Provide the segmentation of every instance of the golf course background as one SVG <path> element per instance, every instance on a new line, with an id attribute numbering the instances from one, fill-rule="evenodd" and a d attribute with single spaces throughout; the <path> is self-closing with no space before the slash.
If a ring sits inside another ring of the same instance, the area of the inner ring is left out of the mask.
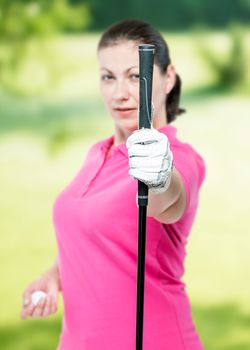
<path id="1" fill-rule="evenodd" d="M 6 72 L 0 94 L 0 230 L 1 234 L 0 253 L 0 350 L 52 350 L 56 348 L 60 331 L 63 308 L 61 298 L 58 314 L 43 320 L 20 320 L 22 293 L 27 284 L 37 277 L 52 264 L 57 253 L 51 217 L 53 203 L 57 195 L 72 178 L 83 162 L 86 152 L 92 143 L 113 133 L 112 123 L 103 106 L 99 95 L 96 50 L 99 33 L 62 34 L 51 38 L 29 40 L 22 63 L 18 68 Z M 188 111 L 174 123 L 181 139 L 192 144 L 203 156 L 206 162 L 207 174 L 201 193 L 198 215 L 187 245 L 186 272 L 184 277 L 193 309 L 193 316 L 206 350 L 250 350 L 250 344 L 250 272 L 249 197 L 250 112 L 250 31 L 246 27 L 229 30 L 211 30 L 180 32 L 163 32 L 169 44 L 173 62 L 183 81 L 183 95 L 181 104 Z M 1 52 L 8 52 L 8 47 L 0 44 Z M 238 47 L 238 55 L 234 53 L 234 47 Z M 224 74 L 223 67 L 229 69 Z"/>

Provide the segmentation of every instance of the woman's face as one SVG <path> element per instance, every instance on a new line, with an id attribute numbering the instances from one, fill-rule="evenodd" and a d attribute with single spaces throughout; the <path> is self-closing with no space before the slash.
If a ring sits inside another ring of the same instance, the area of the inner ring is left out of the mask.
<path id="1" fill-rule="evenodd" d="M 106 107 L 113 119 L 116 127 L 125 135 L 129 134 L 138 128 L 138 124 L 139 90 L 139 65 L 138 44 L 132 41 L 123 41 L 121 43 L 100 49 L 98 53 L 100 68 L 100 83 L 101 93 Z M 158 66 L 154 64 L 152 100 L 154 105 L 154 117 L 153 121 L 154 127 L 159 127 L 166 124 L 165 102 L 167 90 L 166 86 L 168 81 L 167 74 L 162 74 Z"/>

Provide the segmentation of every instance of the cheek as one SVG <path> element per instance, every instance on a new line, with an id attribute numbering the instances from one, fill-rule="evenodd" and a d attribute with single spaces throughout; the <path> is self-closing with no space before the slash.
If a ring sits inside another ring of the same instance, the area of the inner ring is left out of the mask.
<path id="1" fill-rule="evenodd" d="M 157 107 L 159 104 L 159 98 L 158 93 L 154 90 L 152 94 L 152 101 L 154 105 L 154 108 L 157 109 Z"/>
<path id="2" fill-rule="evenodd" d="M 138 85 L 132 86 L 131 86 L 129 90 L 129 94 L 130 98 L 134 105 L 135 102 L 138 108 L 139 106 L 139 83 Z"/>
<path id="3" fill-rule="evenodd" d="M 110 86 L 105 86 L 101 85 L 100 88 L 101 96 L 103 100 L 106 105 L 110 105 L 112 101 L 112 90 Z"/>
<path id="4" fill-rule="evenodd" d="M 137 84 L 135 84 L 131 86 L 131 92 L 134 98 L 138 101 L 139 101 L 139 83 Z"/>
<path id="5" fill-rule="evenodd" d="M 152 95 L 152 100 L 154 104 L 155 108 L 155 109 L 161 107 L 162 104 L 165 104 L 166 99 L 166 95 L 164 91 L 164 87 L 158 84 L 157 83 L 153 90 Z"/>

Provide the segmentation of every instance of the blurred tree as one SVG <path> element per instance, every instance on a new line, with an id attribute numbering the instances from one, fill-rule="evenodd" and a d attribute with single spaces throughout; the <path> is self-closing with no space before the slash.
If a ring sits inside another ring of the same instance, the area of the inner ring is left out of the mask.
<path id="1" fill-rule="evenodd" d="M 102 29 L 112 24 L 117 21 L 121 20 L 121 19 L 134 16 L 133 5 L 138 0 L 130 1 L 132 0 L 123 1 L 107 0 L 103 1 L 97 0 L 87 0 L 92 16 L 93 21 L 91 27 L 93 29 Z"/>
<path id="2" fill-rule="evenodd" d="M 17 90 L 13 83 L 13 77 L 27 55 L 27 50 L 30 39 L 42 40 L 50 37 L 62 31 L 77 31 L 85 29 L 90 24 L 90 14 L 87 5 L 83 3 L 72 5 L 66 0 L 0 0 L 0 86 L 12 91 Z M 42 56 L 43 45 L 40 45 L 40 56 Z M 39 43 L 35 48 L 39 51 Z M 20 90 L 15 92 L 21 93 Z"/>
<path id="3" fill-rule="evenodd" d="M 69 0 L 74 4 L 79 4 L 83 3 L 88 4 L 92 17 L 91 28 L 100 30 L 105 28 L 114 22 L 127 17 L 136 17 L 149 21 L 162 30 L 181 30 L 190 28 L 193 26 L 201 23 L 211 27 L 223 28 L 232 22 L 249 23 L 250 17 L 250 0 L 219 0 L 211 0 L 207 1 L 193 0 L 186 1 L 184 0 L 128 0 L 119 2 L 115 0 Z"/>
<path id="4" fill-rule="evenodd" d="M 20 40 L 25 39 L 31 36 L 40 36 L 49 35 L 64 30 L 73 30 L 78 31 L 84 29 L 89 24 L 90 18 L 88 7 L 83 3 L 73 6 L 66 0 L 14 0 L 10 1 L 6 0 L 0 0 L 0 40 Z"/>
<path id="5" fill-rule="evenodd" d="M 202 56 L 204 60 L 209 66 L 212 71 L 216 77 L 216 86 L 224 90 L 227 90 L 235 87 L 240 88 L 245 88 L 246 80 L 246 75 L 248 63 L 247 56 L 244 46 L 244 32 L 238 27 L 232 26 L 229 31 L 228 36 L 229 41 L 229 45 L 224 47 L 223 51 L 213 44 L 213 47 L 206 42 L 206 40 L 202 39 L 202 35 L 198 42 L 199 42 L 199 49 Z"/>

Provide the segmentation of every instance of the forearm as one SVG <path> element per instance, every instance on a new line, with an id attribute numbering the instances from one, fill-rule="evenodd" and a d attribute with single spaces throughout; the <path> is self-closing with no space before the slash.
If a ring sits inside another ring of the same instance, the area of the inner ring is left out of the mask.
<path id="1" fill-rule="evenodd" d="M 59 270 L 58 257 L 56 257 L 54 264 L 44 273 L 48 275 L 51 277 L 56 280 L 59 287 L 60 292 L 61 291 L 61 287 L 60 276 Z"/>
<path id="2" fill-rule="evenodd" d="M 173 171 L 170 185 L 166 191 L 158 194 L 151 193 L 149 189 L 149 198 L 147 211 L 148 215 L 157 219 L 161 222 L 166 223 L 171 223 L 178 220 L 182 215 L 185 209 L 186 198 L 185 191 L 180 175 L 174 167 Z"/>

